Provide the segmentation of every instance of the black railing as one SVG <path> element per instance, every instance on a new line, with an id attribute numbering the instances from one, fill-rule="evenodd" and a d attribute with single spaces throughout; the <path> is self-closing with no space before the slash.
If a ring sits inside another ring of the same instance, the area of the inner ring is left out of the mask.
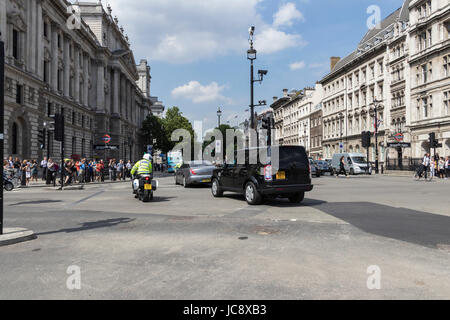
<path id="1" fill-rule="evenodd" d="M 420 165 L 423 159 L 419 158 L 404 158 L 402 159 L 388 159 L 386 165 L 386 169 L 389 170 L 410 171 L 415 171 Z"/>

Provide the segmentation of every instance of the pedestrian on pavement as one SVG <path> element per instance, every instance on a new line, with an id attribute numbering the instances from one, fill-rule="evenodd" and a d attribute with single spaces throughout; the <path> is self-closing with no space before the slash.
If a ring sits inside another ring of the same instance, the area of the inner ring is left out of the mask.
<path id="1" fill-rule="evenodd" d="M 40 166 L 41 170 L 42 168 L 42 180 L 46 180 L 47 172 L 47 157 L 43 157 L 45 158 L 41 161 Z"/>
<path id="2" fill-rule="evenodd" d="M 431 176 L 432 178 L 436 176 L 436 160 L 435 156 L 433 157 L 432 158 L 430 162 L 430 170 Z"/>
<path id="3" fill-rule="evenodd" d="M 450 156 L 447 156 L 447 158 L 445 164 L 445 169 L 446 175 L 445 179 L 448 179 L 450 176 Z"/>
<path id="4" fill-rule="evenodd" d="M 117 171 L 117 177 L 119 181 L 122 180 L 122 177 L 124 169 L 123 160 L 119 160 L 119 162 L 116 167 Z"/>
<path id="5" fill-rule="evenodd" d="M 336 179 L 340 174 L 344 173 L 347 178 L 347 173 L 345 169 L 345 158 L 343 155 L 340 159 L 339 167 L 339 171 L 336 174 Z"/>
<path id="6" fill-rule="evenodd" d="M 444 179 L 445 175 L 445 161 L 443 157 L 440 157 L 438 161 L 437 168 L 438 168 L 438 172 L 437 172 L 440 179 Z"/>
<path id="7" fill-rule="evenodd" d="M 127 164 L 126 165 L 127 173 L 127 177 L 131 179 L 131 173 L 130 173 L 133 166 L 131 160 L 128 160 Z"/>
<path id="8" fill-rule="evenodd" d="M 27 177 L 26 172 L 27 164 L 27 160 L 23 160 L 19 169 L 20 174 L 21 178 L 21 185 L 22 187 L 27 185 Z"/>
<path id="9" fill-rule="evenodd" d="M 430 162 L 431 162 L 429 153 L 426 153 L 424 156 L 422 163 L 424 172 L 425 174 L 425 179 L 427 179 L 427 172 L 430 166 Z"/>
<path id="10" fill-rule="evenodd" d="M 103 182 L 104 180 L 104 164 L 103 160 L 99 160 L 101 161 L 97 163 L 96 167 L 97 177 L 97 181 L 99 182 Z"/>
<path id="11" fill-rule="evenodd" d="M 37 183 L 38 181 L 38 164 L 36 160 L 32 160 L 30 168 L 31 168 L 31 182 L 33 182 L 33 181 Z"/>

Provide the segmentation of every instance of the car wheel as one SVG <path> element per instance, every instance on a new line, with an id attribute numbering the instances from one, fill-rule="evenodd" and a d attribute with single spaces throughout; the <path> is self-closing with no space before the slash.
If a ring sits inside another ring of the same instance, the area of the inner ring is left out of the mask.
<path id="1" fill-rule="evenodd" d="M 301 203 L 303 201 L 305 194 L 304 192 L 300 192 L 298 193 L 297 193 L 289 197 L 289 201 L 292 203 Z"/>
<path id="2" fill-rule="evenodd" d="M 246 200 L 249 205 L 256 205 L 260 204 L 262 200 L 262 196 L 261 195 L 257 190 L 255 184 L 252 182 L 248 182 L 245 187 L 244 195 Z"/>
<path id="3" fill-rule="evenodd" d="M 354 169 L 352 167 L 350 170 L 350 175 L 355 175 Z"/>
<path id="4" fill-rule="evenodd" d="M 223 195 L 223 191 L 220 186 L 218 179 L 214 178 L 212 182 L 211 189 L 212 195 L 215 197 L 222 197 Z"/>

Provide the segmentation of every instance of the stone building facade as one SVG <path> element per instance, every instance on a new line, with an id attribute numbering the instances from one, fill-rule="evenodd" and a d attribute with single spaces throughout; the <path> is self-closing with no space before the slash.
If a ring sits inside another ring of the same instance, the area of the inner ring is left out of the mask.
<path id="1" fill-rule="evenodd" d="M 322 140 L 323 131 L 322 124 L 322 104 L 320 103 L 313 107 L 309 116 L 310 118 L 309 122 L 310 124 L 310 155 L 313 159 L 317 160 L 323 158 Z"/>
<path id="2" fill-rule="evenodd" d="M 343 59 L 331 58 L 331 72 L 320 81 L 324 89 L 324 97 L 322 102 L 323 122 L 323 152 L 325 158 L 331 158 L 333 154 L 341 151 L 350 152 L 366 152 L 361 145 L 361 131 L 375 131 L 375 107 L 374 100 L 381 101 L 377 105 L 379 162 L 383 163 L 386 157 L 386 148 L 391 127 L 398 124 L 391 122 L 391 111 L 399 121 L 399 125 L 404 125 L 405 104 L 407 93 L 407 81 L 400 80 L 407 77 L 407 68 L 405 60 L 402 60 L 407 51 L 406 41 L 409 16 L 409 1 L 405 1 L 402 7 L 397 10 L 382 21 L 379 27 L 368 31 L 358 45 L 356 50 Z M 372 144 L 369 149 L 369 161 L 375 161 L 375 139 L 372 139 Z M 393 81 L 390 73 L 399 70 L 403 78 Z M 399 49 L 399 56 L 395 60 L 391 60 L 391 51 Z M 393 96 L 399 97 L 399 102 L 392 111 Z"/>
<path id="3" fill-rule="evenodd" d="M 374 131 L 374 112 L 373 97 L 381 101 L 376 113 L 382 121 L 379 127 L 379 162 L 389 161 L 390 165 L 397 167 L 407 167 L 409 159 L 415 160 L 421 158 L 425 152 L 430 152 L 429 133 L 435 132 L 437 140 L 442 146 L 435 151 L 442 156 L 450 154 L 450 40 L 449 36 L 450 24 L 450 0 L 405 0 L 402 7 L 381 22 L 381 28 L 369 31 L 359 44 L 357 49 L 342 60 L 332 58 L 331 72 L 320 81 L 324 87 L 323 114 L 324 156 L 328 158 L 339 151 L 339 142 L 343 136 L 344 151 L 365 152 L 361 147 L 361 131 Z M 412 147 L 387 147 L 389 143 L 395 143 L 397 134 L 403 134 L 403 141 Z M 369 150 L 369 159 L 375 161 L 375 148 L 372 137 L 372 144 Z"/>
<path id="4" fill-rule="evenodd" d="M 450 0 L 412 0 L 409 5 L 410 16 L 409 37 L 409 58 L 411 85 L 410 108 L 406 118 L 408 132 L 411 136 L 412 148 L 411 147 L 412 156 L 417 158 L 422 157 L 424 153 L 429 151 L 429 132 L 436 132 L 436 138 L 443 147 L 437 148 L 436 153 L 442 156 L 450 154 L 450 39 L 449 35 L 450 29 Z"/>
<path id="5" fill-rule="evenodd" d="M 311 136 L 310 116 L 316 106 L 319 105 L 322 99 L 322 84 L 316 84 L 315 88 L 304 88 L 303 90 L 290 92 L 286 89 L 283 90 L 283 97 L 279 98 L 275 96 L 271 107 L 274 113 L 275 129 L 275 141 L 281 145 L 299 145 L 304 146 L 309 153 L 312 145 Z"/>
<path id="6" fill-rule="evenodd" d="M 127 37 L 119 26 L 117 18 L 113 18 L 111 8 L 104 9 L 101 2 L 78 2 L 76 7 L 64 0 L 5 0 L 0 2 L 0 24 L 1 40 L 5 42 L 6 52 L 5 75 L 5 155 L 17 156 L 23 159 L 41 159 L 46 156 L 60 159 L 60 143 L 54 140 L 50 132 L 44 150 L 38 144 L 38 131 L 51 127 L 52 115 L 63 112 L 65 119 L 65 157 L 110 158 L 136 159 L 146 148 L 140 144 L 139 127 L 154 105 L 159 112 L 165 108 L 156 98 L 150 96 L 150 69 L 145 59 L 137 66 Z M 100 150 L 104 144 L 101 139 L 106 133 L 111 136 L 111 151 Z"/>

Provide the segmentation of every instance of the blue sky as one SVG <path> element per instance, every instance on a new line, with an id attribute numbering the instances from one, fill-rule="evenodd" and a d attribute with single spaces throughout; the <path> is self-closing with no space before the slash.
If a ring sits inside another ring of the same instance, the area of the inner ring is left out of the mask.
<path id="1" fill-rule="evenodd" d="M 249 104 L 249 63 L 246 58 L 248 27 L 253 24 L 256 28 L 255 47 L 258 51 L 258 58 L 255 62 L 256 69 L 266 69 L 270 72 L 263 83 L 255 85 L 255 101 L 266 99 L 270 105 L 273 96 L 280 96 L 283 88 L 296 89 L 311 86 L 329 71 L 329 56 L 344 56 L 353 51 L 367 30 L 368 6 L 378 5 L 383 18 L 402 6 L 403 0 L 293 0 L 287 1 L 251 0 L 103 0 L 104 3 L 110 3 L 113 9 L 113 15 L 117 15 L 131 41 L 137 63 L 143 57 L 151 64 L 152 82 L 151 92 L 162 100 L 167 107 L 178 106 L 191 121 L 201 120 L 205 129 L 215 125 L 217 121 L 216 111 L 218 106 L 222 106 L 224 113 L 222 122 L 230 120 L 233 125 L 249 115 L 244 113 Z"/>

